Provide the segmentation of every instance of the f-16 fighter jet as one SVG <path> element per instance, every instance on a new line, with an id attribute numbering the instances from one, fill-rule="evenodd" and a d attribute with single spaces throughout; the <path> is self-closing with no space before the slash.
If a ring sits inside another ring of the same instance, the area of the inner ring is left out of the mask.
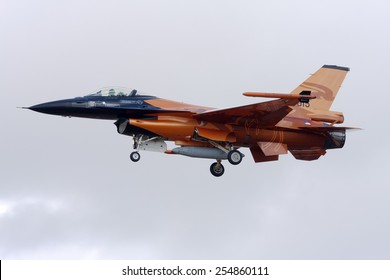
<path id="1" fill-rule="evenodd" d="M 215 160 L 210 167 L 211 174 L 218 177 L 224 174 L 223 159 L 234 165 L 240 164 L 244 156 L 238 149 L 249 148 L 255 163 L 279 160 L 279 155 L 290 153 L 298 160 L 313 161 L 324 155 L 328 149 L 336 149 L 344 147 L 347 127 L 335 126 L 344 122 L 343 113 L 329 110 L 347 73 L 350 68 L 333 65 L 324 65 L 289 94 L 257 92 L 246 92 L 242 94 L 251 97 L 272 98 L 264 102 L 224 109 L 216 109 L 208 107 L 192 105 L 143 94 L 134 89 L 111 87 L 102 89 L 90 95 L 40 104 L 27 108 L 38 112 L 62 116 L 114 120 L 118 133 L 132 137 L 134 150 L 129 157 L 134 162 L 140 161 L 140 151 L 153 151 L 173 155 L 181 155 Z M 168 150 L 166 141 L 173 141 L 176 147 Z"/>

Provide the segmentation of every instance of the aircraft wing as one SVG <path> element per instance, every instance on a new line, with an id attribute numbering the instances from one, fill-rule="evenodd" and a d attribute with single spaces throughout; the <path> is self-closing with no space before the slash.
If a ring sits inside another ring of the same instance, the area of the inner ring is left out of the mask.
<path id="1" fill-rule="evenodd" d="M 200 121 L 214 122 L 226 124 L 233 124 L 242 125 L 249 121 L 256 121 L 260 125 L 266 127 L 275 125 L 287 115 L 287 114 L 293 110 L 289 107 L 295 105 L 300 101 L 295 97 L 290 98 L 286 96 L 286 97 L 270 101 L 225 109 L 212 110 L 197 114 L 192 117 Z"/>

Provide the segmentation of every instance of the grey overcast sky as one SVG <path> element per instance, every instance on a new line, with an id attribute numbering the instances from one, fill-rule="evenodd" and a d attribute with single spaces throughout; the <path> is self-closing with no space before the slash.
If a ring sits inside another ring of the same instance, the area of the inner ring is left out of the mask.
<path id="1" fill-rule="evenodd" d="M 389 128 L 390 2 L 386 0 L 358 1 L 311 1 L 307 0 L 285 1 L 213 1 L 199 0 L 87 1 L 1 0 L 0 5 L 0 85 L 1 99 L 0 122 L 0 259 L 390 259 L 390 175 Z M 212 161 L 144 152 L 138 164 L 129 161 L 132 139 L 118 134 L 112 122 L 52 116 L 15 108 L 53 100 L 85 95 L 101 87 L 115 85 L 131 87 L 168 99 L 221 108 L 256 102 L 240 94 L 246 91 L 289 92 L 324 64 L 335 64 L 351 68 L 332 109 L 344 112 L 347 126 L 362 127 L 361 131 L 349 133 L 344 149 L 331 151 L 317 161 L 309 162 L 297 161 L 290 154 L 282 156 L 278 162 L 255 164 L 247 150 L 242 151 L 247 155 L 238 167 L 225 164 L 226 172 L 222 178 L 214 178 L 208 171 Z"/>

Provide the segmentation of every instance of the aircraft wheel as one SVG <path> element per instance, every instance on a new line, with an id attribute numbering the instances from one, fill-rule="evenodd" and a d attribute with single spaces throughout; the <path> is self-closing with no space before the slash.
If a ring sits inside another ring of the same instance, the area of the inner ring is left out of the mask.
<path id="1" fill-rule="evenodd" d="M 237 164 L 241 163 L 243 156 L 238 150 L 231 150 L 228 154 L 228 161 L 233 165 L 239 165 Z"/>
<path id="2" fill-rule="evenodd" d="M 130 158 L 133 162 L 137 162 L 139 161 L 141 157 L 139 153 L 137 152 L 133 152 L 130 154 Z"/>
<path id="3" fill-rule="evenodd" d="M 219 177 L 223 175 L 225 170 L 224 171 L 224 167 L 221 163 L 217 162 L 214 162 L 216 163 L 211 164 L 210 169 L 211 174 L 215 176 L 215 177 Z"/>

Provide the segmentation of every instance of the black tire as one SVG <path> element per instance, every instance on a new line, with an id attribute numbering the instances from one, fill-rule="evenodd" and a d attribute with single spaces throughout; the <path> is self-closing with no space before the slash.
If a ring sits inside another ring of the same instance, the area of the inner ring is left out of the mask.
<path id="1" fill-rule="evenodd" d="M 219 177 L 223 175 L 225 170 L 223 165 L 220 163 L 216 162 L 212 164 L 211 163 L 210 170 L 211 174 L 216 177 Z"/>
<path id="2" fill-rule="evenodd" d="M 228 161 L 233 165 L 237 165 L 241 163 L 243 156 L 238 150 L 231 150 L 230 152 L 229 150 L 228 157 Z"/>
<path id="3" fill-rule="evenodd" d="M 133 152 L 130 154 L 130 158 L 133 162 L 137 162 L 139 161 L 141 157 L 139 153 L 137 152 Z"/>

